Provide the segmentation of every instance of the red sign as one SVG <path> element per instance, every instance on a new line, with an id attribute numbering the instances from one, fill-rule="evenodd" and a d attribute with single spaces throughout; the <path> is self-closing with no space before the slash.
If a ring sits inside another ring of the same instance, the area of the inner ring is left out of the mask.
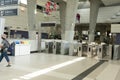
<path id="1" fill-rule="evenodd" d="M 49 14 L 51 13 L 49 12 L 55 11 L 57 6 L 57 4 L 53 2 L 49 1 L 45 4 L 46 8 L 46 13 Z"/>

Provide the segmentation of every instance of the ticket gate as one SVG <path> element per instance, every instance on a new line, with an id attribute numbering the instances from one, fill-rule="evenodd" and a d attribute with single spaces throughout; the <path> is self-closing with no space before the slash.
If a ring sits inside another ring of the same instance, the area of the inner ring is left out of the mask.
<path id="1" fill-rule="evenodd" d="M 61 54 L 64 55 L 69 55 L 69 49 L 70 43 L 67 41 L 61 41 Z"/>
<path id="2" fill-rule="evenodd" d="M 55 40 L 53 44 L 53 54 L 60 54 L 61 52 L 61 40 Z"/>
<path id="3" fill-rule="evenodd" d="M 108 60 L 111 60 L 112 58 L 112 45 L 108 45 L 107 48 L 107 52 Z"/>
<path id="4" fill-rule="evenodd" d="M 78 50 L 78 56 L 82 57 L 82 52 L 83 54 L 82 47 L 82 43 L 78 43 L 78 47 L 77 52 Z"/>
<path id="5" fill-rule="evenodd" d="M 53 54 L 56 54 L 56 41 L 54 41 L 53 44 Z"/>
<path id="6" fill-rule="evenodd" d="M 46 50 L 45 41 L 41 40 L 41 43 L 40 52 L 46 53 Z"/>
<path id="7" fill-rule="evenodd" d="M 87 57 L 95 57 L 93 56 L 97 55 L 97 46 L 95 45 L 88 45 L 88 51 L 87 49 L 88 53 L 87 51 Z"/>
<path id="8" fill-rule="evenodd" d="M 53 53 L 53 45 L 54 41 L 52 40 L 46 40 L 45 43 L 45 53 Z"/>
<path id="9" fill-rule="evenodd" d="M 105 44 L 101 45 L 98 45 L 97 50 L 98 48 L 97 53 L 98 59 L 102 60 L 106 55 L 107 57 L 107 45 Z"/>
<path id="10" fill-rule="evenodd" d="M 74 56 L 77 55 L 78 42 L 77 41 L 74 41 L 69 43 L 70 44 L 69 49 L 69 54 L 70 56 Z"/>
<path id="11" fill-rule="evenodd" d="M 84 43 L 86 44 L 82 43 L 82 56 L 87 56 L 88 44 Z"/>
<path id="12" fill-rule="evenodd" d="M 92 45 L 88 45 L 88 51 L 87 49 L 88 54 L 87 52 L 87 57 L 92 57 L 92 50 L 93 46 Z"/>
<path id="13" fill-rule="evenodd" d="M 113 50 L 114 48 L 113 55 L 113 60 L 119 60 L 120 58 L 120 46 L 118 45 L 114 45 L 114 46 Z"/>

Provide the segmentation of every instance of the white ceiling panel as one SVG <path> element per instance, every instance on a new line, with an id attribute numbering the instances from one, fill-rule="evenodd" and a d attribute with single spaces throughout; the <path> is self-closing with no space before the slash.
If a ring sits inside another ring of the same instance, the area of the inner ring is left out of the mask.
<path id="1" fill-rule="evenodd" d="M 119 4 L 120 2 L 120 0 L 102 0 L 105 5 L 110 5 Z"/>
<path id="2" fill-rule="evenodd" d="M 120 22 L 120 16 L 118 16 L 114 19 L 111 19 L 111 17 L 117 14 L 120 10 L 120 6 L 115 6 L 113 7 L 104 7 L 99 9 L 99 12 L 97 21 L 98 23 L 102 23 L 115 22 Z M 89 23 L 89 19 L 90 9 L 80 9 L 79 8 L 78 13 L 80 13 L 81 17 L 81 23 Z"/>
<path id="3" fill-rule="evenodd" d="M 37 4 L 45 7 L 45 5 L 48 0 L 37 0 Z"/>

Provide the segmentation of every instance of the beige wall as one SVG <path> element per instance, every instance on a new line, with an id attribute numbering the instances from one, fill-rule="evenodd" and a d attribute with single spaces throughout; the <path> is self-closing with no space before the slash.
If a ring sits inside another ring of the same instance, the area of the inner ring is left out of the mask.
<path id="1" fill-rule="evenodd" d="M 5 26 L 12 26 L 11 30 L 12 29 L 17 29 L 17 27 L 18 27 L 22 28 L 19 30 L 29 30 L 28 23 L 27 10 L 24 6 L 23 8 L 26 10 L 22 11 L 20 8 L 22 7 L 19 7 L 19 14 L 16 16 L 12 16 L 4 17 L 5 19 Z M 49 21 L 48 22 L 52 21 L 56 21 L 55 18 L 56 20 L 56 16 L 54 19 L 54 15 L 56 15 L 56 12 L 53 12 L 53 14 L 48 16 L 47 16 L 44 14 L 40 12 L 37 12 L 36 17 L 36 30 L 38 30 L 39 24 L 41 22 L 45 22 Z M 50 28 L 42 28 L 43 33 L 44 32 L 48 32 L 49 33 L 50 32 Z"/>

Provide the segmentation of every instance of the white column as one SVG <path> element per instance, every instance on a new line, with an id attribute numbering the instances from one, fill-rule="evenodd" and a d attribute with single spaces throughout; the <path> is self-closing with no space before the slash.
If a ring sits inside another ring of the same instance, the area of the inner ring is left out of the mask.
<path id="1" fill-rule="evenodd" d="M 1 36 L 1 34 L 5 33 L 4 32 L 5 20 L 4 18 L 0 18 L 0 45 L 2 41 Z"/>
<path id="2" fill-rule="evenodd" d="M 65 23 L 66 11 L 66 4 L 67 6 L 66 2 L 63 2 L 63 1 L 59 3 L 60 9 L 60 17 L 61 29 L 61 36 L 64 41 L 65 38 Z"/>
<path id="3" fill-rule="evenodd" d="M 27 0 L 28 6 L 27 4 L 28 14 L 28 20 L 29 32 L 30 30 L 29 34 L 29 38 L 32 39 L 33 39 L 31 31 L 33 31 L 37 28 L 35 26 L 36 24 L 35 14 L 36 6 L 36 0 Z"/>
<path id="4" fill-rule="evenodd" d="M 66 21 L 65 26 L 65 40 L 69 41 L 73 41 L 74 35 L 74 29 L 75 25 L 76 15 L 77 11 L 78 3 L 79 0 L 68 0 L 67 3 L 66 10 L 66 14 L 65 23 Z"/>
<path id="5" fill-rule="evenodd" d="M 69 42 L 72 42 L 74 37 L 74 29 L 75 25 L 76 15 L 77 11 L 78 3 L 79 0 L 68 0 L 65 2 L 61 0 L 62 1 L 59 0 L 60 12 L 61 27 L 61 32 L 62 40 L 65 40 Z M 73 53 L 73 46 L 72 45 L 74 44 L 70 44 L 69 50 L 69 54 L 72 55 Z M 61 54 L 64 54 L 64 47 L 62 44 L 61 49 Z M 58 0 L 54 0 L 56 1 Z"/>
<path id="6" fill-rule="evenodd" d="M 63 19 L 65 18 L 64 25 L 65 26 L 62 30 L 64 31 L 63 37 L 64 35 L 64 40 L 71 42 L 70 43 L 69 51 L 69 55 L 73 55 L 74 49 L 73 43 L 72 42 L 74 38 L 74 29 L 75 25 L 76 15 L 77 11 L 78 3 L 79 0 L 68 0 L 66 3 L 66 8 L 63 9 L 66 9 L 66 12 L 63 13 L 66 13 L 64 18 Z M 61 22 L 61 24 L 62 24 L 62 23 Z"/>
<path id="7" fill-rule="evenodd" d="M 97 18 L 99 10 L 99 5 L 100 7 L 101 1 L 99 0 L 90 0 L 90 23 L 89 27 L 90 25 L 89 30 L 89 43 L 94 41 L 94 35 L 96 26 Z"/>

